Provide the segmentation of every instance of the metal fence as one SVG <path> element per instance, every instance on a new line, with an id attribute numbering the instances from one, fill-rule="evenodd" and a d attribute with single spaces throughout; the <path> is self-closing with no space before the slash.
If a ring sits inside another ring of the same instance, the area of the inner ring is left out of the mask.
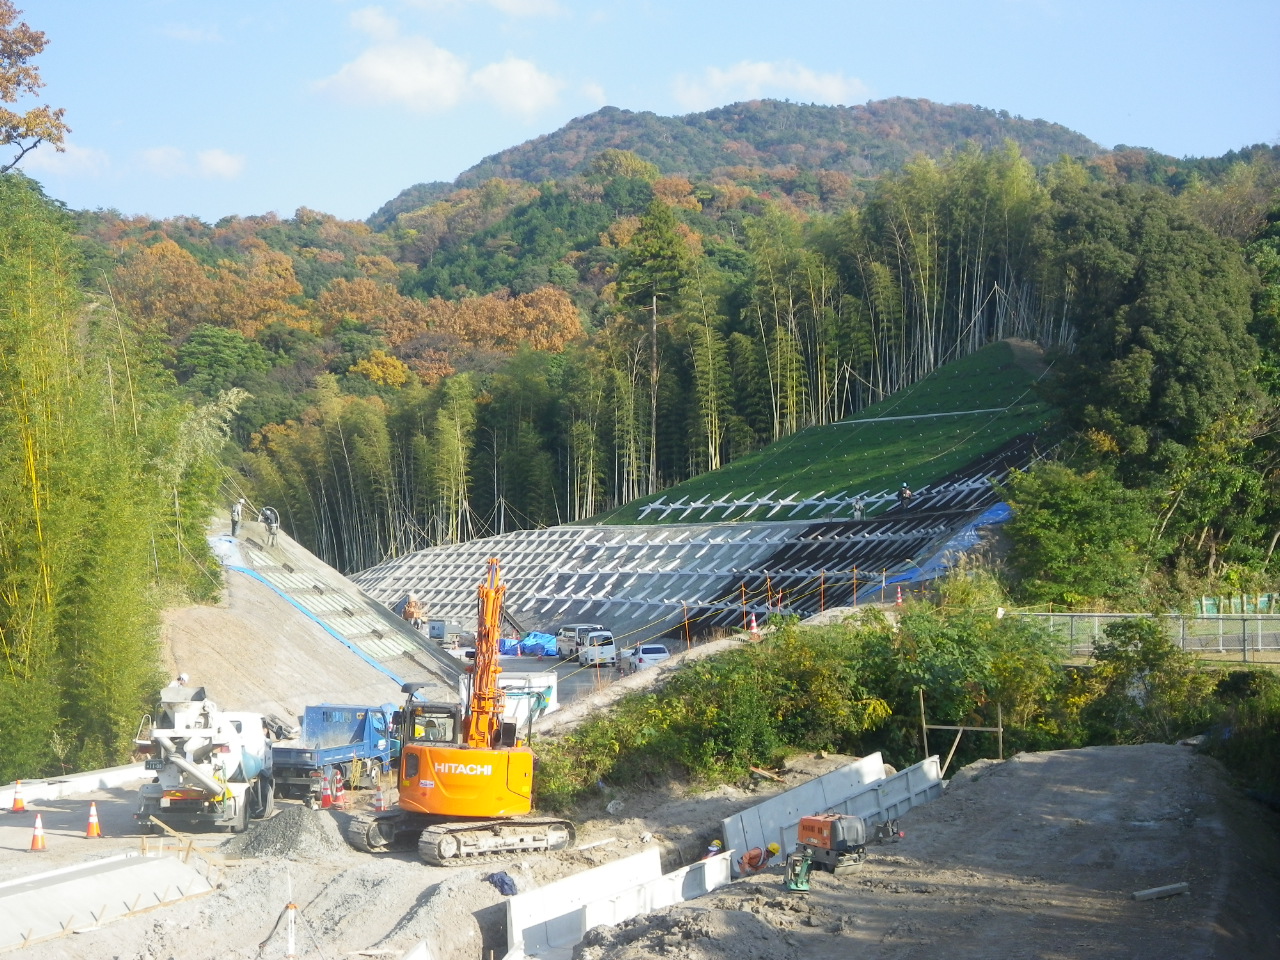
<path id="1" fill-rule="evenodd" d="M 1206 659 L 1269 662 L 1280 660 L 1280 614 L 1232 614 L 1188 616 L 1170 614 L 1157 617 L 1167 630 L 1169 636 L 1182 650 Z M 1095 643 L 1105 638 L 1104 629 L 1110 622 L 1132 618 L 1132 614 L 1028 613 L 1012 615 L 1047 622 L 1049 629 L 1064 639 L 1072 657 L 1089 657 L 1093 652 Z"/>

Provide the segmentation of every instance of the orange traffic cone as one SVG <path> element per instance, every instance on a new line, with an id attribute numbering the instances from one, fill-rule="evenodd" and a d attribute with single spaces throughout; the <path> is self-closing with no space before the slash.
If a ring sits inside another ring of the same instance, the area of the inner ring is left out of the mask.
<path id="1" fill-rule="evenodd" d="M 750 616 L 750 633 L 753 637 L 758 635 L 758 629 L 755 615 L 753 611 Z"/>
<path id="2" fill-rule="evenodd" d="M 41 816 L 37 813 L 30 849 L 31 852 L 46 852 L 46 845 Z"/>
<path id="3" fill-rule="evenodd" d="M 374 800 L 374 808 L 376 812 L 384 812 L 389 809 L 386 800 L 384 792 L 380 782 L 376 790 Z"/>
<path id="4" fill-rule="evenodd" d="M 99 838 L 102 836 L 96 808 L 96 802 L 91 802 L 89 817 L 86 834 L 86 838 Z"/>
<path id="5" fill-rule="evenodd" d="M 332 805 L 340 809 L 345 808 L 346 802 L 342 776 L 340 772 L 334 772 L 334 788 L 332 800 Z"/>
<path id="6" fill-rule="evenodd" d="M 24 799 L 22 793 L 21 780 L 15 782 L 11 812 L 16 813 L 20 813 L 25 812 L 26 808 Z"/>
<path id="7" fill-rule="evenodd" d="M 903 604 L 902 589 L 900 583 L 897 587 L 896 606 L 902 606 Z"/>
<path id="8" fill-rule="evenodd" d="M 321 776 L 321 794 L 320 805 L 321 809 L 327 809 L 332 807 L 333 803 L 332 795 L 330 789 L 328 778 Z"/>

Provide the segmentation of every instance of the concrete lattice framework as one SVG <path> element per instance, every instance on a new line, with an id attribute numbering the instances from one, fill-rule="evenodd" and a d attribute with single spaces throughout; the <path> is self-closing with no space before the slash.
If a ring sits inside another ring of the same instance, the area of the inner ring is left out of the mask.
<path id="1" fill-rule="evenodd" d="M 553 631 L 564 622 L 599 622 L 609 627 L 627 646 L 655 636 L 703 632 L 710 627 L 740 627 L 775 612 L 809 615 L 823 608 L 897 597 L 884 595 L 892 576 L 938 551 L 948 538 L 998 499 L 987 476 L 970 474 L 917 492 L 908 508 L 898 503 L 865 519 L 830 518 L 796 521 L 647 525 L 564 526 L 515 532 L 461 544 L 429 548 L 380 564 L 352 577 L 368 595 L 392 607 L 412 592 L 425 602 L 428 618 L 459 622 L 465 631 L 474 628 L 474 595 L 489 556 L 501 559 L 509 611 L 525 630 Z"/>

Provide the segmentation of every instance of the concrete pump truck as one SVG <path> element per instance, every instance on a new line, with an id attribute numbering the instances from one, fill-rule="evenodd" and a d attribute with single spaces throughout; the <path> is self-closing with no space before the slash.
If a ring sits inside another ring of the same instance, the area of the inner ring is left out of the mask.
<path id="1" fill-rule="evenodd" d="M 396 810 L 353 817 L 346 838 L 356 848 L 372 853 L 415 840 L 425 862 L 436 866 L 472 865 L 531 851 L 568 849 L 575 841 L 574 825 L 566 820 L 531 817 L 534 755 L 529 746 L 518 738 L 516 723 L 502 721 L 504 695 L 498 683 L 499 636 L 505 587 L 501 582 L 498 559 L 489 559 L 485 581 L 478 586 L 478 608 L 474 663 L 469 666 L 469 698 L 464 710 L 459 704 L 426 702 L 416 696 L 425 683 L 406 683 L 401 690 L 408 697 L 395 718 L 403 745 L 398 770 L 399 801 Z"/>

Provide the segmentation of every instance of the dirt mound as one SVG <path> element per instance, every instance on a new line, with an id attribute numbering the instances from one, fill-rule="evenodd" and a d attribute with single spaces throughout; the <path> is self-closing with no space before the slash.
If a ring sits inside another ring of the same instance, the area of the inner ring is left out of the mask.
<path id="1" fill-rule="evenodd" d="M 597 927 L 589 931 L 573 953 L 574 960 L 644 960 L 656 956 L 676 958 L 680 960 L 791 960 L 800 956 L 797 943 L 775 923 L 765 921 L 753 913 L 740 910 L 706 909 L 694 907 L 678 907 L 668 911 L 627 921 L 615 927 Z"/>
<path id="2" fill-rule="evenodd" d="M 252 824 L 249 830 L 224 842 L 218 849 L 223 853 L 241 857 L 256 858 L 280 857 L 292 859 L 316 859 L 332 857 L 334 853 L 349 849 L 332 815 L 303 806 L 287 806 L 271 819 Z"/>

